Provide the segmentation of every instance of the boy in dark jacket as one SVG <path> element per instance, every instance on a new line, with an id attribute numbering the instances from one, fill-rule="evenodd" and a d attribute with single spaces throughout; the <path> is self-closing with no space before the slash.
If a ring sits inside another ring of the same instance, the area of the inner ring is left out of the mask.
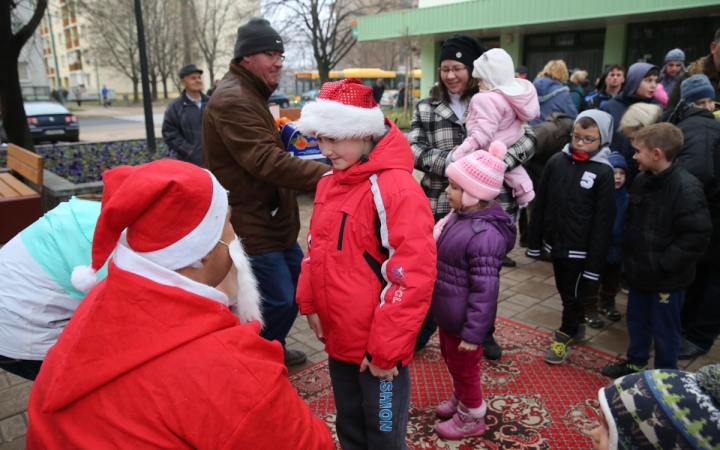
<path id="1" fill-rule="evenodd" d="M 615 298 L 620 286 L 622 269 L 622 242 L 625 218 L 628 202 L 628 193 L 626 187 L 626 176 L 627 164 L 624 157 L 617 152 L 612 152 L 608 158 L 614 170 L 616 212 L 612 235 L 612 241 L 605 261 L 605 265 L 600 279 L 599 292 L 593 291 L 589 293 L 585 309 L 585 323 L 592 328 L 602 328 L 605 323 L 597 316 L 600 312 L 612 321 L 619 321 L 622 317 L 615 307 Z"/>
<path id="2" fill-rule="evenodd" d="M 655 369 L 676 369 L 680 346 L 681 321 L 680 314 L 685 297 L 685 289 L 694 280 L 696 260 L 708 245 L 712 226 L 702 185 L 696 178 L 673 161 L 683 146 L 683 133 L 673 125 L 662 122 L 643 129 L 635 137 L 633 145 L 636 151 L 635 158 L 641 171 L 631 187 L 623 249 L 626 275 L 630 289 L 626 316 L 630 342 L 625 363 L 607 365 L 601 370 L 605 375 L 616 378 L 647 369 L 653 338 L 655 343 Z"/>
<path id="3" fill-rule="evenodd" d="M 610 152 L 608 146 L 612 138 L 613 120 L 609 114 L 595 110 L 589 110 L 580 114 L 575 122 L 571 142 L 562 151 L 551 158 L 543 171 L 531 220 L 527 256 L 536 258 L 540 256 L 543 238 L 546 244 L 545 248 L 552 256 L 557 288 L 561 296 L 563 306 L 562 323 L 544 360 L 552 364 L 560 364 L 569 358 L 574 341 L 584 340 L 584 302 L 591 283 L 598 283 L 610 242 L 615 212 L 614 173 L 608 159 Z"/>

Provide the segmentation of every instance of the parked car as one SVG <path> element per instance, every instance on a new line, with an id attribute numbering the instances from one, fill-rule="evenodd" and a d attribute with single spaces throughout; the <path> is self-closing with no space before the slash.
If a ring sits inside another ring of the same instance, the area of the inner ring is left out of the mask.
<path id="1" fill-rule="evenodd" d="M 308 102 L 316 99 L 319 92 L 318 90 L 311 90 L 313 91 L 308 91 L 302 94 L 301 93 L 300 99 L 297 106 L 301 107 L 306 103 Z"/>
<path id="2" fill-rule="evenodd" d="M 268 105 L 273 103 L 279 105 L 282 109 L 288 108 L 289 104 L 289 99 L 285 93 L 281 91 L 277 90 L 273 92 L 268 100 Z"/>
<path id="3" fill-rule="evenodd" d="M 396 106 L 399 94 L 399 91 L 395 90 L 388 91 L 384 91 L 380 103 L 379 107 L 388 107 L 393 108 Z"/>
<path id="4" fill-rule="evenodd" d="M 54 142 L 65 141 L 74 142 L 79 141 L 79 126 L 77 118 L 67 109 L 61 105 L 53 102 L 25 102 L 24 107 L 33 141 L 37 144 L 45 141 Z M 3 127 L 2 117 L 0 115 L 0 141 L 7 142 L 7 135 Z"/>

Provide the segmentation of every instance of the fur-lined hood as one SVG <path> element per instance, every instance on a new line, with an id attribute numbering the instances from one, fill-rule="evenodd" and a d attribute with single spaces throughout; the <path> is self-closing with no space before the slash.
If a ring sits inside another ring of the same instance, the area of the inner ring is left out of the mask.
<path id="1" fill-rule="evenodd" d="M 705 69 L 708 63 L 713 64 L 715 63 L 712 59 L 712 54 L 710 54 L 705 56 L 698 59 L 689 65 L 687 69 L 688 77 L 691 76 L 701 74 L 705 74 Z"/>

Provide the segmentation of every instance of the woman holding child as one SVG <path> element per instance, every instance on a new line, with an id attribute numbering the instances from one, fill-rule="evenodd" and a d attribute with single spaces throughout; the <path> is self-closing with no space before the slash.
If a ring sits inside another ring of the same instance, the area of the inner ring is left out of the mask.
<path id="1" fill-rule="evenodd" d="M 448 155 L 468 137 L 466 125 L 469 104 L 472 97 L 479 92 L 478 80 L 472 76 L 474 62 L 487 50 L 475 37 L 457 34 L 445 41 L 440 50 L 439 67 L 440 80 L 431 90 L 429 97 L 420 101 L 415 109 L 408 138 L 415 157 L 414 168 L 424 173 L 421 185 L 430 202 L 431 208 L 436 222 L 451 212 L 451 208 L 446 191 L 449 183 L 445 170 L 451 161 Z M 535 135 L 529 124 L 523 123 L 523 135 L 512 145 L 508 147 L 504 160 L 507 172 L 520 166 L 534 154 L 536 145 Z M 511 217 L 516 218 L 518 211 L 518 204 L 510 187 L 505 184 L 501 188 L 498 201 L 502 207 Z M 483 346 L 485 358 L 496 359 L 501 356 L 501 350 L 492 337 L 492 330 Z M 428 319 L 419 334 L 416 348 L 423 348 L 437 327 Z M 513 260 L 505 259 L 504 265 L 514 265 Z"/>

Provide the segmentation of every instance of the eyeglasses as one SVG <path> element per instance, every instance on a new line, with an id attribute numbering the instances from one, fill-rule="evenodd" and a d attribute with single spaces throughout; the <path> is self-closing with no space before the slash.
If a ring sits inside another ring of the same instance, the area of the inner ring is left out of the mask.
<path id="1" fill-rule="evenodd" d="M 462 67 L 458 66 L 456 67 L 450 68 L 446 67 L 442 67 L 438 68 L 438 71 L 443 75 L 447 75 L 451 72 L 452 72 L 456 74 L 460 73 L 465 70 L 467 70 L 467 67 L 463 66 Z"/>
<path id="2" fill-rule="evenodd" d="M 270 52 L 269 51 L 265 51 L 264 54 L 274 62 L 282 62 L 285 60 L 285 56 L 281 54 L 282 55 L 274 55 Z"/>
<path id="3" fill-rule="evenodd" d="M 592 144 L 596 141 L 600 140 L 601 138 L 582 137 L 576 134 L 572 134 L 572 140 L 577 142 L 581 142 L 588 145 Z"/>
<path id="4" fill-rule="evenodd" d="M 227 246 L 229 250 L 229 244 L 223 241 L 224 240 L 219 240 L 219 244 L 220 243 Z"/>

